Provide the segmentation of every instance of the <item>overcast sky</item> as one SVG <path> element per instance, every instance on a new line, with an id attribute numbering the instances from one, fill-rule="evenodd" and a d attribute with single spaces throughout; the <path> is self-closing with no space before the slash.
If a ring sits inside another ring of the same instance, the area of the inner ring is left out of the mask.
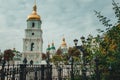
<path id="1" fill-rule="evenodd" d="M 97 33 L 96 29 L 101 28 L 101 29 L 105 27 L 99 22 L 94 13 L 94 10 L 101 11 L 103 15 L 110 18 L 112 22 L 115 22 L 114 11 L 113 13 L 112 6 L 112 0 L 37 0 L 37 7 L 38 13 L 41 17 L 42 22 L 43 38 L 44 41 L 43 46 L 44 49 L 42 50 L 45 52 L 47 45 L 52 43 L 52 39 L 54 42 L 57 49 L 60 45 L 63 37 L 63 34 L 66 39 L 67 45 L 70 46 L 74 46 L 73 40 L 76 38 L 80 41 L 80 37 L 83 35 L 84 36 L 90 35 L 88 34 L 96 35 Z M 0 0 L 0 48 L 3 52 L 6 49 L 11 49 L 14 47 L 21 52 L 22 52 L 23 48 L 23 38 L 25 37 L 25 33 L 24 31 L 27 27 L 26 23 L 27 17 L 30 13 L 31 15 L 33 4 L 34 4 L 34 0 Z M 120 0 L 114 0 L 119 3 L 120 3 Z"/>

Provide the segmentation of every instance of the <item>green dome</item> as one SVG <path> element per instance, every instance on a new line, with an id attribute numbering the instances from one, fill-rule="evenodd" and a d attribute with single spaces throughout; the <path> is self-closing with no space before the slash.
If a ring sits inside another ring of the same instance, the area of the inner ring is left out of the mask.
<path id="1" fill-rule="evenodd" d="M 50 50 L 52 48 L 48 48 L 45 50 Z"/>
<path id="2" fill-rule="evenodd" d="M 55 50 L 55 48 L 56 47 L 52 46 L 51 49 Z"/>

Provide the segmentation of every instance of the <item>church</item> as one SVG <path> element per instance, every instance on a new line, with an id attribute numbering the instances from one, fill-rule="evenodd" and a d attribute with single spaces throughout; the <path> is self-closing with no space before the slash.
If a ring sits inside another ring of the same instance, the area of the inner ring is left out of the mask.
<path id="1" fill-rule="evenodd" d="M 43 46 L 43 42 L 42 33 L 41 26 L 42 22 L 40 17 L 37 13 L 37 10 L 36 1 L 35 4 L 34 4 L 32 13 L 29 15 L 28 14 L 27 23 L 27 29 L 25 29 L 25 38 L 23 38 L 23 49 L 22 58 L 22 62 L 26 57 L 28 65 L 30 61 L 31 61 L 35 62 L 33 63 L 36 64 L 40 63 L 41 59 L 41 55 L 43 48 L 42 50 Z"/>
<path id="2" fill-rule="evenodd" d="M 42 21 L 40 15 L 38 15 L 37 11 L 36 0 L 33 7 L 33 10 L 31 14 L 29 16 L 28 14 L 27 23 L 27 28 L 25 30 L 25 38 L 23 38 L 23 49 L 21 63 L 23 63 L 23 60 L 26 59 L 27 59 L 27 64 L 30 64 L 31 61 L 33 61 L 33 64 L 40 64 L 42 60 L 43 46 L 43 41 L 42 34 L 43 32 L 41 28 Z M 49 51 L 50 53 L 51 59 L 52 57 L 56 52 L 55 45 L 54 47 L 54 42 L 52 42 L 52 44 L 51 48 L 49 44 L 46 52 Z M 67 53 L 67 43 L 65 41 L 65 37 L 64 39 L 63 37 L 62 42 L 59 48 L 60 49 L 61 49 L 63 53 Z"/>

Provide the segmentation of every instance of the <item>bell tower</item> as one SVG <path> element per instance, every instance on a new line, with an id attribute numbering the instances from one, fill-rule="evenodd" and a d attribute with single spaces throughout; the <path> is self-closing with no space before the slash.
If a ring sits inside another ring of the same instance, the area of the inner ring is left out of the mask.
<path id="1" fill-rule="evenodd" d="M 33 7 L 33 9 L 32 13 L 28 16 L 27 21 L 27 29 L 25 29 L 25 38 L 23 38 L 23 52 L 22 59 L 23 61 L 25 57 L 27 60 L 27 64 L 29 64 L 32 59 L 34 65 L 35 64 L 39 64 L 41 60 L 41 57 L 43 45 L 42 33 L 41 26 L 42 22 L 40 17 L 37 13 L 37 11 L 36 0 Z"/>

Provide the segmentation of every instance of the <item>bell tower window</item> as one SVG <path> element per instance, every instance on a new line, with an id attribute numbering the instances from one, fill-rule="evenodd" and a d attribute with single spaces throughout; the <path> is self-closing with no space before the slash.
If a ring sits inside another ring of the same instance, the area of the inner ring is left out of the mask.
<path id="1" fill-rule="evenodd" d="M 33 51 L 34 45 L 34 43 L 31 43 L 31 51 Z"/>
<path id="2" fill-rule="evenodd" d="M 33 29 L 35 27 L 35 23 L 33 21 L 32 25 Z"/>
<path id="3" fill-rule="evenodd" d="M 31 34 L 34 35 L 34 33 Z"/>

